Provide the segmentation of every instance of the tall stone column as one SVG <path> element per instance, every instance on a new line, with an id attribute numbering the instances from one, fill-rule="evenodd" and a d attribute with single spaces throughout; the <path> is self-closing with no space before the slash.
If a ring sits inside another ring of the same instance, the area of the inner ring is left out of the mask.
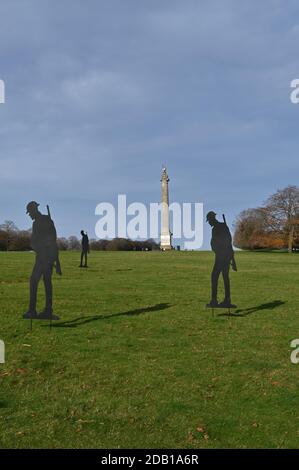
<path id="1" fill-rule="evenodd" d="M 169 226 L 169 191 L 168 186 L 169 180 L 167 172 L 167 168 L 163 167 L 162 172 L 162 176 L 161 180 L 162 186 L 162 220 L 161 235 L 160 246 L 161 250 L 168 250 L 172 249 L 171 234 Z"/>

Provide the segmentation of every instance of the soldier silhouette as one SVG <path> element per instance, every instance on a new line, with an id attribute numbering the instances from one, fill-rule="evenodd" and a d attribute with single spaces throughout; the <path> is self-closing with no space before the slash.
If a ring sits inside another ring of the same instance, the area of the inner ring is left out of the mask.
<path id="1" fill-rule="evenodd" d="M 222 223 L 216 219 L 216 212 L 210 211 L 207 215 L 206 219 L 212 228 L 211 248 L 215 254 L 215 262 L 211 276 L 212 292 L 211 302 L 206 307 L 217 308 L 234 308 L 237 306 L 233 304 L 232 305 L 231 300 L 229 273 L 230 265 L 232 265 L 233 270 L 237 271 L 232 244 L 232 238 L 224 217 L 223 215 L 224 222 Z M 222 303 L 218 303 L 217 293 L 218 291 L 218 281 L 221 272 L 222 274 L 224 283 L 225 297 Z"/>
<path id="2" fill-rule="evenodd" d="M 82 238 L 81 243 L 81 260 L 79 268 L 80 267 L 88 267 L 87 264 L 87 255 L 89 252 L 89 239 L 87 233 L 85 233 L 82 229 L 81 231 Z M 85 262 L 83 266 L 83 259 L 84 257 Z"/>
<path id="3" fill-rule="evenodd" d="M 61 275 L 61 271 L 58 254 L 56 229 L 50 215 L 49 208 L 47 205 L 48 215 L 41 214 L 38 209 L 39 204 L 34 201 L 30 201 L 26 208 L 29 215 L 33 221 L 31 241 L 31 246 L 36 254 L 36 258 L 30 280 L 30 300 L 29 309 L 22 317 L 26 319 L 42 319 L 59 320 L 58 316 L 53 314 L 52 305 L 52 272 L 54 264 L 56 264 L 56 272 Z M 36 310 L 38 284 L 42 275 L 45 288 L 46 300 L 46 304 L 44 310 L 38 314 Z"/>

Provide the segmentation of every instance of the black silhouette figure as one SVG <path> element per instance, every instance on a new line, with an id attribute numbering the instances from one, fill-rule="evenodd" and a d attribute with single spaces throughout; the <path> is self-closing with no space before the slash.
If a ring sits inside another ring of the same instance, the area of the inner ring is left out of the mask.
<path id="1" fill-rule="evenodd" d="M 27 206 L 27 212 L 33 221 L 31 241 L 31 246 L 36 254 L 36 258 L 30 280 L 30 300 L 29 309 L 22 317 L 26 319 L 40 319 L 59 320 L 58 316 L 53 314 L 52 305 L 52 271 L 55 263 L 57 274 L 61 275 L 61 270 L 58 253 L 56 229 L 50 215 L 49 207 L 47 205 L 48 215 L 41 214 L 38 209 L 39 204 L 34 201 L 30 201 Z M 44 283 L 46 298 L 46 304 L 44 310 L 38 314 L 36 313 L 37 294 L 38 284 L 42 275 Z"/>
<path id="2" fill-rule="evenodd" d="M 78 267 L 83 267 L 87 268 L 87 256 L 90 251 L 89 246 L 89 239 L 87 233 L 83 233 L 85 232 L 82 230 L 81 231 L 82 238 L 81 243 L 81 259 L 80 266 Z M 84 264 L 83 266 L 83 257 L 85 261 Z"/>
<path id="3" fill-rule="evenodd" d="M 237 271 L 232 244 L 232 238 L 228 227 L 225 220 L 225 216 L 223 214 L 223 224 L 216 219 L 216 212 L 210 211 L 207 215 L 206 221 L 212 226 L 212 234 L 211 245 L 212 249 L 215 254 L 215 262 L 211 276 L 212 292 L 211 300 L 207 307 L 214 308 L 236 308 L 236 305 L 232 304 L 231 300 L 229 273 L 230 266 L 232 266 L 233 270 Z M 222 274 L 224 283 L 225 297 L 222 303 L 218 303 L 217 293 L 218 291 L 218 281 L 221 272 Z"/>

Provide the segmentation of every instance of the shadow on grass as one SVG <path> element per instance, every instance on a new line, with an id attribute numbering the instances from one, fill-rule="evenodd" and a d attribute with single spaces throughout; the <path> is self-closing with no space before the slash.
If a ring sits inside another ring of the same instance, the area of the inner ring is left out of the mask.
<path id="1" fill-rule="evenodd" d="M 6 401 L 0 401 L 0 409 L 3 408 L 9 407 L 8 406 L 8 402 Z"/>
<path id="2" fill-rule="evenodd" d="M 96 315 L 82 316 L 68 321 L 57 323 L 52 323 L 52 328 L 65 327 L 73 328 L 79 326 L 96 321 L 103 320 L 115 317 L 124 316 L 135 316 L 140 315 L 145 313 L 156 312 L 166 309 L 171 307 L 171 304 L 165 303 L 161 303 L 150 307 L 146 307 L 127 311 L 108 315 Z"/>
<path id="3" fill-rule="evenodd" d="M 245 309 L 239 309 L 232 313 L 224 313 L 217 315 L 220 316 L 241 317 L 244 317 L 253 313 L 254 313 L 265 310 L 272 310 L 285 304 L 287 302 L 279 300 L 274 301 L 262 304 L 258 306 L 252 307 Z"/>

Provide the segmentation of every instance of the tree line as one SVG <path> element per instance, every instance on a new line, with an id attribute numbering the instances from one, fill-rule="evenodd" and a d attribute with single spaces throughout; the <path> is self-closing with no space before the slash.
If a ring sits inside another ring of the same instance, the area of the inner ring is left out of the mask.
<path id="1" fill-rule="evenodd" d="M 288 249 L 289 252 L 295 251 L 299 251 L 299 188 L 296 186 L 287 186 L 286 188 L 278 190 L 266 200 L 264 204 L 256 208 L 250 208 L 242 211 L 237 218 L 234 224 L 234 246 L 241 249 L 258 250 Z M 0 227 L 0 251 L 22 251 L 31 250 L 31 230 L 19 230 L 17 226 L 11 221 L 5 221 Z M 142 241 L 138 241 L 122 238 L 117 238 L 110 240 L 100 240 L 90 239 L 90 250 L 119 251 L 149 251 L 159 249 L 159 245 L 152 239 Z M 70 250 L 80 250 L 81 246 L 80 240 L 75 236 L 71 236 L 68 238 L 60 237 L 57 240 L 59 250 L 63 251 Z"/>
<path id="2" fill-rule="evenodd" d="M 237 248 L 253 250 L 265 249 L 269 250 L 278 249 L 286 249 L 290 252 L 299 250 L 299 188 L 296 186 L 290 186 L 279 190 L 269 197 L 262 206 L 244 210 L 240 213 L 235 222 L 234 244 Z"/>
<path id="3" fill-rule="evenodd" d="M 27 251 L 31 250 L 31 230 L 19 230 L 17 226 L 11 221 L 6 221 L 0 225 L 0 251 Z M 143 241 L 120 238 L 116 238 L 111 240 L 100 240 L 90 239 L 90 249 L 97 251 L 103 250 L 106 251 L 151 251 L 159 248 L 159 245 L 152 239 Z M 81 241 L 75 236 L 71 236 L 67 238 L 63 237 L 57 238 L 58 247 L 60 251 L 77 251 L 81 249 Z"/>

